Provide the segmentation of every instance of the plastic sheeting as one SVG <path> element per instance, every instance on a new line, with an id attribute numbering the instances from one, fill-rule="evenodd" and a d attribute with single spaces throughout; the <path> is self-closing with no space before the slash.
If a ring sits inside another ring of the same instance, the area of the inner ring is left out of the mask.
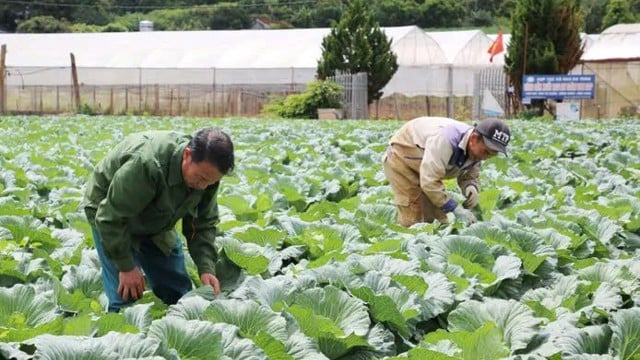
<path id="1" fill-rule="evenodd" d="M 581 59 L 584 62 L 608 61 L 617 60 L 635 60 L 640 59 L 640 23 L 635 24 L 621 24 L 615 25 L 604 30 L 593 44 L 583 55 Z"/>
<path id="2" fill-rule="evenodd" d="M 321 40 L 331 32 L 328 28 L 311 29 L 200 31 L 168 31 L 116 33 L 16 34 L 0 34 L 0 43 L 7 44 L 8 85 L 34 85 L 57 86 L 70 84 L 70 52 L 75 55 L 80 82 L 86 85 L 133 85 L 167 84 L 220 85 L 238 84 L 250 86 L 254 84 L 268 85 L 303 84 L 315 79 L 317 63 L 321 56 Z M 385 95 L 400 93 L 408 95 L 470 96 L 473 89 L 473 74 L 479 66 L 490 66 L 485 52 L 491 41 L 480 31 L 426 33 L 415 26 L 382 28 L 393 41 L 392 48 L 398 58 L 399 70 L 383 90 Z"/>

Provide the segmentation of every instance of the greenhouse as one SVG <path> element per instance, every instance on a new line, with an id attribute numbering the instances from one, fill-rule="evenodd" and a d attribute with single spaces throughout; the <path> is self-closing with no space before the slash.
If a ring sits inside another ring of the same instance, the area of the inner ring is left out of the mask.
<path id="1" fill-rule="evenodd" d="M 257 114 L 270 93 L 285 94 L 299 91 L 315 77 L 317 62 L 321 55 L 321 41 L 331 30 L 327 28 L 311 29 L 159 32 L 34 34 L 0 34 L 0 43 L 7 46 L 6 111 L 60 112 L 73 111 L 72 81 L 70 53 L 74 55 L 82 101 L 110 114 L 135 111 L 170 114 Z M 451 53 L 451 41 L 446 40 L 447 33 L 426 33 L 415 26 L 382 28 L 393 41 L 393 50 L 398 57 L 399 70 L 383 91 L 386 96 L 396 93 L 409 96 L 422 95 L 442 97 L 451 96 L 471 96 L 473 87 L 469 75 L 469 59 L 480 58 L 490 40 L 479 31 L 453 33 L 458 55 Z"/>
<path id="2" fill-rule="evenodd" d="M 169 115 L 224 116 L 231 115 L 252 116 L 260 114 L 264 105 L 275 97 L 303 91 L 307 83 L 315 79 L 317 63 L 322 53 L 321 40 L 331 32 L 328 28 L 310 29 L 191 31 L 167 31 L 112 33 L 0 34 L 0 43 L 6 46 L 3 112 L 13 113 L 71 113 L 84 104 L 92 111 L 109 114 L 145 113 Z M 382 28 L 393 41 L 392 49 L 397 56 L 399 69 L 383 90 L 383 99 L 369 113 L 381 118 L 409 118 L 420 115 L 444 115 L 465 118 L 480 116 L 484 94 L 490 93 L 504 107 L 505 78 L 503 71 L 505 51 L 499 54 L 490 63 L 487 50 L 496 37 L 477 30 L 437 32 L 426 32 L 415 26 Z M 616 25 L 599 35 L 583 35 L 585 50 L 581 63 L 573 72 L 597 75 L 596 99 L 583 103 L 583 117 L 599 118 L 632 112 L 639 102 L 639 25 Z M 74 92 L 71 53 L 75 60 L 78 87 Z M 504 34 L 505 47 L 509 45 L 510 34 Z"/>

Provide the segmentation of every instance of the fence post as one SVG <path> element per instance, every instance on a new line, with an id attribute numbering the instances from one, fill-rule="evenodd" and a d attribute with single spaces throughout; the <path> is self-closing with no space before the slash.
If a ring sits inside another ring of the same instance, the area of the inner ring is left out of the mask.
<path id="1" fill-rule="evenodd" d="M 71 63 L 71 67 L 73 86 L 74 96 L 76 107 L 76 111 L 79 111 L 81 106 L 81 102 L 79 88 L 77 70 L 76 66 L 75 57 L 73 53 L 70 53 Z"/>
<path id="2" fill-rule="evenodd" d="M 109 104 L 110 111 L 110 115 L 112 115 L 115 113 L 114 94 L 113 87 L 111 87 L 110 90 L 110 106 Z"/>
<path id="3" fill-rule="evenodd" d="M 178 105 L 177 114 L 178 116 L 182 116 L 182 107 L 181 96 L 180 85 L 178 85 L 177 88 L 177 103 L 178 101 L 177 107 Z"/>
<path id="4" fill-rule="evenodd" d="M 155 84 L 154 87 L 154 98 L 155 96 L 154 103 L 154 115 L 160 115 L 160 110 L 159 91 L 159 84 Z"/>
<path id="5" fill-rule="evenodd" d="M 213 68 L 212 71 L 212 103 L 212 107 L 211 116 L 215 118 L 216 108 L 216 68 Z"/>
<path id="6" fill-rule="evenodd" d="M 2 44 L 0 48 L 0 115 L 5 114 L 6 104 L 6 89 L 5 78 L 6 70 L 5 62 L 6 56 L 6 44 Z"/>
<path id="7" fill-rule="evenodd" d="M 170 92 L 169 109 L 169 116 L 173 116 L 173 102 L 174 94 L 173 96 L 174 91 L 173 87 L 171 87 Z"/>
<path id="8" fill-rule="evenodd" d="M 139 74 L 139 79 L 138 90 L 139 94 L 138 103 L 138 113 L 141 114 L 142 112 L 142 68 L 138 68 Z"/>

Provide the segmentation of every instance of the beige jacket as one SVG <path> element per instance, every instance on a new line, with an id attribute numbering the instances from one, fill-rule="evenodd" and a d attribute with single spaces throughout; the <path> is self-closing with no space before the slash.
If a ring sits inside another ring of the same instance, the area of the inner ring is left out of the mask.
<path id="1" fill-rule="evenodd" d="M 390 141 L 390 150 L 402 160 L 394 163 L 408 167 L 419 175 L 419 186 L 433 204 L 445 212 L 450 212 L 458 205 L 445 190 L 444 179 L 456 178 L 461 189 L 465 189 L 469 184 L 479 188 L 480 162 L 467 159 L 466 147 L 473 128 L 468 125 L 450 118 L 438 117 L 420 117 L 407 122 L 394 134 Z"/>

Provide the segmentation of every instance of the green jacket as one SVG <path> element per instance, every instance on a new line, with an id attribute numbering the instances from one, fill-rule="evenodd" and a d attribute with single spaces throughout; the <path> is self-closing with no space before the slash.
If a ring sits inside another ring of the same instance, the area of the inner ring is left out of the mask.
<path id="1" fill-rule="evenodd" d="M 214 244 L 218 216 L 217 197 L 218 182 L 202 191 L 188 188 L 182 177 L 182 154 L 191 136 L 168 131 L 149 131 L 131 135 L 111 150 L 104 159 L 97 164 L 87 183 L 82 203 L 89 222 L 99 231 L 105 253 L 120 271 L 130 271 L 135 265 L 131 251 L 138 248 L 140 242 L 152 240 L 167 256 L 176 243 L 175 225 L 182 218 L 182 231 L 187 241 L 188 248 L 200 274 L 207 273 L 215 274 L 215 263 L 217 256 Z"/>

